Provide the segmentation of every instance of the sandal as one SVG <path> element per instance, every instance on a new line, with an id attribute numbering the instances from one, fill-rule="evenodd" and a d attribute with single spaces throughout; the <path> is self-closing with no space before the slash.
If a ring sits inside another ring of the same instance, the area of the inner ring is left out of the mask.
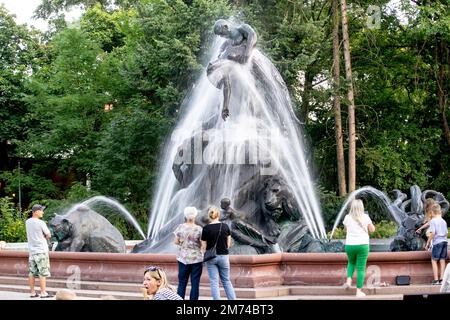
<path id="1" fill-rule="evenodd" d="M 40 296 L 36 293 L 33 295 L 28 296 L 31 298 L 36 298 Z"/>
<path id="2" fill-rule="evenodd" d="M 55 296 L 48 294 L 44 296 L 39 296 L 42 298 L 52 298 Z"/>

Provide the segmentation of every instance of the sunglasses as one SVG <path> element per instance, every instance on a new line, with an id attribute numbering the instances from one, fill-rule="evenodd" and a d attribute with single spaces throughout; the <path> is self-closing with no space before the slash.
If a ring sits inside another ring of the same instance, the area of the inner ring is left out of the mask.
<path id="1" fill-rule="evenodd" d="M 157 278 L 155 279 L 159 280 L 163 277 L 162 276 L 163 269 L 159 267 L 155 266 L 150 266 L 146 268 L 145 269 L 144 274 L 148 272 L 156 272 L 157 276 Z"/>
<path id="2" fill-rule="evenodd" d="M 152 271 L 163 270 L 162 268 L 155 266 L 149 266 L 145 268 L 145 271 Z"/>

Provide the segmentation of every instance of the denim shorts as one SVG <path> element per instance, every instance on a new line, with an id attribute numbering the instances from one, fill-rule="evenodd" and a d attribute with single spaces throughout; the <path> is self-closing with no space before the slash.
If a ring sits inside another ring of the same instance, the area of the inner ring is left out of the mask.
<path id="1" fill-rule="evenodd" d="M 432 260 L 443 260 L 447 259 L 447 245 L 448 245 L 447 241 L 444 241 L 432 246 Z"/>

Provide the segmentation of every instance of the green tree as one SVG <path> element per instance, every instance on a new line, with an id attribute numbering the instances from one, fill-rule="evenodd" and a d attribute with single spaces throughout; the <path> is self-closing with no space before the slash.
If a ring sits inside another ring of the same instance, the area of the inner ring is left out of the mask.
<path id="1" fill-rule="evenodd" d="M 104 70 L 101 66 L 103 58 L 103 53 L 96 43 L 87 38 L 82 31 L 75 29 L 66 29 L 55 37 L 51 44 L 51 50 L 54 58 L 49 65 L 34 74 L 29 86 L 32 93 L 26 96 L 25 100 L 29 107 L 29 120 L 28 139 L 20 144 L 19 152 L 23 155 L 31 155 L 35 159 L 56 159 L 60 172 L 68 172 L 74 170 L 82 175 L 92 171 L 95 155 L 93 151 L 96 145 L 105 115 L 104 105 L 110 102 L 109 94 L 103 91 L 98 79 L 105 79 Z"/>
<path id="2" fill-rule="evenodd" d="M 0 170 L 8 170 L 17 166 L 17 162 L 13 161 L 16 146 L 15 141 L 16 139 L 20 140 L 25 138 L 25 131 L 24 126 L 26 117 L 27 109 L 22 100 L 23 95 L 26 91 L 25 83 L 29 74 L 33 69 L 38 47 L 37 42 L 37 34 L 28 30 L 25 25 L 18 25 L 14 22 L 13 18 L 6 10 L 3 6 L 0 6 L 0 29 L 2 30 L 0 34 L 0 144 Z"/>
<path id="3" fill-rule="evenodd" d="M 147 207 L 150 194 L 150 188 L 153 184 L 157 173 L 160 148 L 171 124 L 170 119 L 166 117 L 157 109 L 151 110 L 152 106 L 146 107 L 146 99 L 136 99 L 125 109 L 112 115 L 112 119 L 108 127 L 102 132 L 102 136 L 97 149 L 97 160 L 93 177 L 93 188 L 104 194 L 108 194 L 122 202 L 134 204 L 134 208 L 141 211 Z"/>
<path id="4" fill-rule="evenodd" d="M 144 2 L 137 8 L 138 16 L 135 25 L 139 33 L 129 43 L 129 56 L 125 65 L 124 79 L 130 83 L 130 87 L 136 88 L 139 94 L 147 98 L 152 105 L 156 105 L 163 109 L 165 114 L 175 117 L 184 96 L 198 77 L 202 68 L 201 61 L 206 65 L 205 57 L 210 43 L 214 21 L 218 18 L 231 13 L 225 1 L 200 0 L 194 1 L 189 5 L 182 1 L 173 1 L 153 0 Z"/>
<path id="5" fill-rule="evenodd" d="M 91 39 L 96 43 L 99 44 L 103 51 L 107 52 L 111 52 L 114 48 L 123 46 L 125 35 L 123 31 L 123 24 L 127 22 L 127 14 L 129 11 L 118 10 L 111 13 L 102 10 L 100 4 L 97 5 L 87 10 L 85 14 L 81 17 L 81 28 L 85 33 Z"/>

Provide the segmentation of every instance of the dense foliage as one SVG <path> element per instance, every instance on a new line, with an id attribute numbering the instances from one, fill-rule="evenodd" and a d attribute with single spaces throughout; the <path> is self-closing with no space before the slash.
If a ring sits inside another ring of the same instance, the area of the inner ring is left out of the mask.
<path id="1" fill-rule="evenodd" d="M 374 232 L 370 234 L 370 238 L 382 239 L 383 238 L 390 238 L 396 235 L 397 233 L 398 226 L 395 222 L 387 220 L 380 220 L 379 222 L 374 224 L 375 228 Z M 344 227 L 337 227 L 333 235 L 333 239 L 345 239 L 346 235 L 346 232 Z M 328 236 L 331 236 L 331 230 L 328 234 Z"/>

